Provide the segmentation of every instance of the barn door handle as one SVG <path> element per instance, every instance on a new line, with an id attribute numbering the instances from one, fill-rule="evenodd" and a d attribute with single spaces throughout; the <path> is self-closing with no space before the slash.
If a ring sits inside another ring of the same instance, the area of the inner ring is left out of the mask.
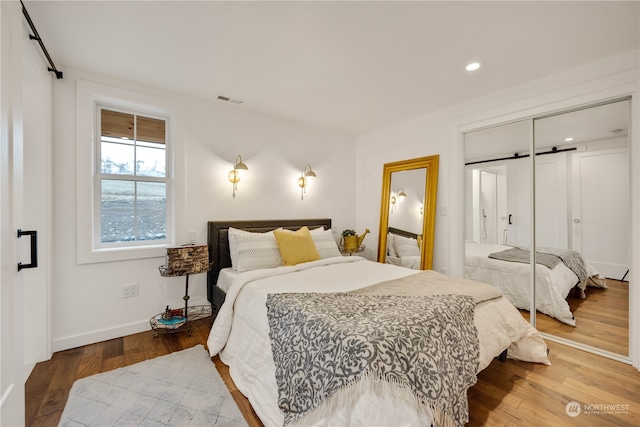
<path id="1" fill-rule="evenodd" d="M 25 231 L 20 230 L 22 229 L 18 229 L 17 237 L 20 238 L 23 236 L 28 235 L 30 236 L 31 256 L 31 263 L 27 264 L 18 263 L 18 271 L 28 268 L 37 268 L 37 230 Z"/>
<path id="2" fill-rule="evenodd" d="M 511 225 L 512 225 L 512 214 L 509 214 L 508 217 L 508 224 Z"/>

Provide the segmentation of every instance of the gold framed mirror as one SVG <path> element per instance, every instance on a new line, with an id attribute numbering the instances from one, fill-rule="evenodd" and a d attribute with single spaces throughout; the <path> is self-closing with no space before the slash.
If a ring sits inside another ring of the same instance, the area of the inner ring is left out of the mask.
<path id="1" fill-rule="evenodd" d="M 383 173 L 380 221 L 378 244 L 378 262 L 387 262 L 415 269 L 432 269 L 437 193 L 438 169 L 439 155 L 429 156 L 384 164 Z M 393 224 L 392 219 L 404 217 L 402 225 Z M 412 218 L 419 218 L 419 224 L 412 224 Z M 393 243 L 387 237 L 392 230 Z M 418 249 L 413 248 L 413 239 Z M 410 229 L 415 225 L 415 230 Z M 400 249 L 401 254 L 395 249 Z M 394 254 L 389 253 L 390 249 Z"/>

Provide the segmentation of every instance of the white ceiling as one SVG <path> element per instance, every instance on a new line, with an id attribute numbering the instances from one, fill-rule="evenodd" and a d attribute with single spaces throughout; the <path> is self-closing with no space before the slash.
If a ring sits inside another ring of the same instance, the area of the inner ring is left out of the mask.
<path id="1" fill-rule="evenodd" d="M 23 1 L 57 67 L 64 72 L 66 67 L 88 70 L 213 101 L 219 93 L 243 101 L 241 105 L 227 103 L 229 108 L 239 108 L 358 135 L 567 69 L 639 48 L 639 2 L 520 2 L 365 2 L 323 2 L 107 1 Z M 473 74 L 463 69 L 472 60 L 480 60 L 484 66 Z"/>
<path id="2" fill-rule="evenodd" d="M 629 101 L 621 100 L 616 102 L 539 118 L 535 119 L 533 124 L 536 152 L 550 151 L 554 147 L 558 149 L 583 146 L 594 141 L 618 143 L 620 138 L 628 136 L 629 128 Z M 529 119 L 488 128 L 467 133 L 464 138 L 465 156 L 466 161 L 478 161 L 497 158 L 511 157 L 516 153 L 521 155 L 529 153 Z M 572 137 L 571 141 L 565 140 Z"/>

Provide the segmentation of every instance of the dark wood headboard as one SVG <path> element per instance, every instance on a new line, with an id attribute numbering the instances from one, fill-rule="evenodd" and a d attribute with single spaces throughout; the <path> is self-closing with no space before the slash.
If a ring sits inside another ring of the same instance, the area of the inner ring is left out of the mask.
<path id="1" fill-rule="evenodd" d="M 389 233 L 409 238 L 418 239 L 416 238 L 420 235 L 411 232 L 396 228 L 392 227 L 389 227 L 388 230 Z"/>
<path id="2" fill-rule="evenodd" d="M 280 228 L 296 230 L 305 225 L 311 228 L 323 227 L 326 229 L 331 229 L 331 219 L 324 218 L 322 219 L 296 219 L 274 220 L 246 220 L 224 221 L 208 221 L 208 241 L 209 261 L 214 265 L 207 275 L 207 298 L 218 310 L 225 298 L 225 293 L 216 286 L 220 270 L 227 267 L 231 267 L 231 262 L 228 238 L 228 230 L 230 227 L 252 232 L 265 232 Z"/>

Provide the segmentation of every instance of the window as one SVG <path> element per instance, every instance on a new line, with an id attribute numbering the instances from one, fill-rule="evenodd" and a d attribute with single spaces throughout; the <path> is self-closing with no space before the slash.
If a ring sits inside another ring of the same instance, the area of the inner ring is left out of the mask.
<path id="1" fill-rule="evenodd" d="M 185 105 L 179 102 L 143 93 L 81 80 L 77 80 L 76 104 L 76 188 L 77 260 L 79 264 L 164 257 L 167 245 L 174 245 L 178 239 L 182 240 L 186 237 L 184 204 L 185 200 L 185 161 L 183 124 L 185 115 Z"/>
<path id="2" fill-rule="evenodd" d="M 167 169 L 167 133 L 168 119 L 160 117 L 152 117 L 131 111 L 117 110 L 112 107 L 97 104 L 99 131 L 95 134 L 100 135 L 96 148 L 97 158 L 94 198 L 96 205 L 96 226 L 94 226 L 96 247 L 133 246 L 143 244 L 167 242 L 167 196 L 170 185 Z"/>

